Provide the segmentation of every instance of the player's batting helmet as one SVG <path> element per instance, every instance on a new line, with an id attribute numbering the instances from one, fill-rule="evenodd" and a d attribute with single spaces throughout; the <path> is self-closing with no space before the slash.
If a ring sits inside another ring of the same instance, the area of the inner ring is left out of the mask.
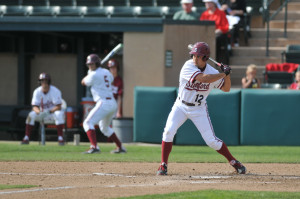
<path id="1" fill-rule="evenodd" d="M 96 64 L 97 67 L 101 66 L 100 65 L 101 60 L 100 59 L 98 55 L 96 54 L 90 54 L 89 56 L 88 54 L 86 61 L 86 65 L 91 64 Z"/>
<path id="2" fill-rule="evenodd" d="M 42 80 L 47 80 L 49 85 L 50 85 L 51 81 L 51 78 L 49 74 L 43 72 L 43 73 L 40 74 L 38 79 L 39 83 L 40 84 Z"/>
<path id="3" fill-rule="evenodd" d="M 207 61 L 209 59 L 210 55 L 210 49 L 207 43 L 203 42 L 198 42 L 194 44 L 192 49 L 189 53 L 190 55 L 203 56 L 203 61 Z"/>
<path id="4" fill-rule="evenodd" d="M 119 64 L 117 60 L 113 59 L 112 59 L 108 61 L 108 65 L 109 69 L 111 67 L 116 67 L 118 71 L 119 69 Z"/>

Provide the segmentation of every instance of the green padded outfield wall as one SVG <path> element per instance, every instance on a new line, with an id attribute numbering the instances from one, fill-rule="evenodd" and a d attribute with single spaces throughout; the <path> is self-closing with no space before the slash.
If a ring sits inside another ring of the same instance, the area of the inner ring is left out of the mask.
<path id="1" fill-rule="evenodd" d="M 134 133 L 133 138 L 134 142 L 160 143 L 161 143 L 163 130 L 165 126 L 169 112 L 170 112 L 176 98 L 176 87 L 135 87 L 134 98 Z"/>
<path id="2" fill-rule="evenodd" d="M 300 145 L 300 130 L 299 126 L 300 120 L 300 92 L 293 90 L 279 90 L 257 89 L 245 89 L 241 91 L 241 145 Z"/>
<path id="3" fill-rule="evenodd" d="M 228 145 L 239 145 L 240 121 L 240 89 L 233 89 L 229 92 L 224 92 L 215 88 L 214 90 L 212 90 L 207 99 L 208 109 L 213 126 L 216 136 L 224 141 Z M 191 120 L 188 120 L 179 128 L 175 137 L 175 144 L 180 145 L 206 145 L 199 132 Z"/>

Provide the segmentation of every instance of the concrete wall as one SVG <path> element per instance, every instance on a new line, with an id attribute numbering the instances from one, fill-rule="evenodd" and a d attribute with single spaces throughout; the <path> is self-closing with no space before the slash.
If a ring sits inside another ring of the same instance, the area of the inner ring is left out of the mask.
<path id="1" fill-rule="evenodd" d="M 0 104 L 3 105 L 13 105 L 17 104 L 17 89 L 18 79 L 17 75 L 18 70 L 17 68 L 18 56 L 15 54 L 0 54 L 0 94 L 1 92 L 0 99 Z"/>
<path id="2" fill-rule="evenodd" d="M 50 74 L 52 80 L 52 84 L 61 90 L 63 99 L 66 101 L 68 106 L 76 106 L 76 100 L 77 90 L 76 86 L 77 82 L 77 59 L 76 55 L 70 54 L 37 54 L 31 61 L 31 80 L 30 85 L 31 97 L 34 89 L 38 87 L 38 77 L 41 72 L 45 72 Z"/>

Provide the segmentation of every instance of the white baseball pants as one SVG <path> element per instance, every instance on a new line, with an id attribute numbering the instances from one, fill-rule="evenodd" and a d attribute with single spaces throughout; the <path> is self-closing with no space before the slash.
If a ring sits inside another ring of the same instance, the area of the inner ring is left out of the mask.
<path id="1" fill-rule="evenodd" d="M 91 110 L 86 118 L 83 123 L 83 127 L 86 133 L 89 130 L 94 130 L 95 128 L 94 126 L 98 123 L 100 130 L 105 136 L 110 137 L 114 132 L 114 131 L 110 126 L 112 120 L 117 110 L 117 105 L 116 100 L 113 99 L 109 100 L 102 100 L 104 101 L 99 100 L 95 105 L 93 109 Z"/>
<path id="2" fill-rule="evenodd" d="M 215 150 L 219 150 L 222 147 L 223 141 L 216 137 L 213 128 L 209 115 L 206 104 L 201 106 L 188 106 L 177 100 L 173 106 L 171 111 L 168 117 L 164 131 L 162 140 L 166 142 L 172 142 L 176 133 L 178 129 L 187 119 L 191 119 L 194 124 L 200 133 L 207 145 Z"/>
<path id="3" fill-rule="evenodd" d="M 56 125 L 64 124 L 65 122 L 65 112 L 62 110 L 58 110 L 46 117 L 44 119 L 45 123 L 47 121 L 54 121 Z M 33 125 L 34 125 L 35 121 L 39 121 L 40 122 L 42 118 L 41 118 L 39 114 L 38 115 L 35 111 L 31 111 L 28 115 L 28 116 L 26 120 L 26 124 Z"/>

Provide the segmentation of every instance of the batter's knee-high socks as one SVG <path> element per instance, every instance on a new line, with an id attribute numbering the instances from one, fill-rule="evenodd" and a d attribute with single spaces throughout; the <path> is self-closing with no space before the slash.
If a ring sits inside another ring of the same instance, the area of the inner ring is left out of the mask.
<path id="1" fill-rule="evenodd" d="M 29 140 L 30 138 L 30 136 L 32 131 L 34 127 L 33 125 L 26 124 L 25 130 L 25 134 L 28 138 Z"/>
<path id="2" fill-rule="evenodd" d="M 112 140 L 114 142 L 116 142 L 114 143 L 118 146 L 117 147 L 121 148 L 122 144 L 114 132 L 108 139 L 108 140 Z"/>
<path id="3" fill-rule="evenodd" d="M 57 130 L 58 137 L 61 136 L 63 137 L 63 132 L 64 124 L 61 124 L 56 126 Z"/>
<path id="4" fill-rule="evenodd" d="M 224 156 L 229 162 L 232 160 L 236 160 L 229 151 L 225 143 L 223 142 L 222 146 L 220 150 L 217 150 L 217 152 Z"/>
<path id="5" fill-rule="evenodd" d="M 88 137 L 91 144 L 94 148 L 97 148 L 97 141 L 96 134 L 95 130 L 89 129 L 91 130 L 89 130 L 86 132 Z"/>
<path id="6" fill-rule="evenodd" d="M 172 146 L 173 142 L 168 142 L 162 141 L 162 151 L 161 158 L 161 162 L 166 162 L 164 163 L 168 164 L 168 158 L 170 153 L 172 149 Z"/>

